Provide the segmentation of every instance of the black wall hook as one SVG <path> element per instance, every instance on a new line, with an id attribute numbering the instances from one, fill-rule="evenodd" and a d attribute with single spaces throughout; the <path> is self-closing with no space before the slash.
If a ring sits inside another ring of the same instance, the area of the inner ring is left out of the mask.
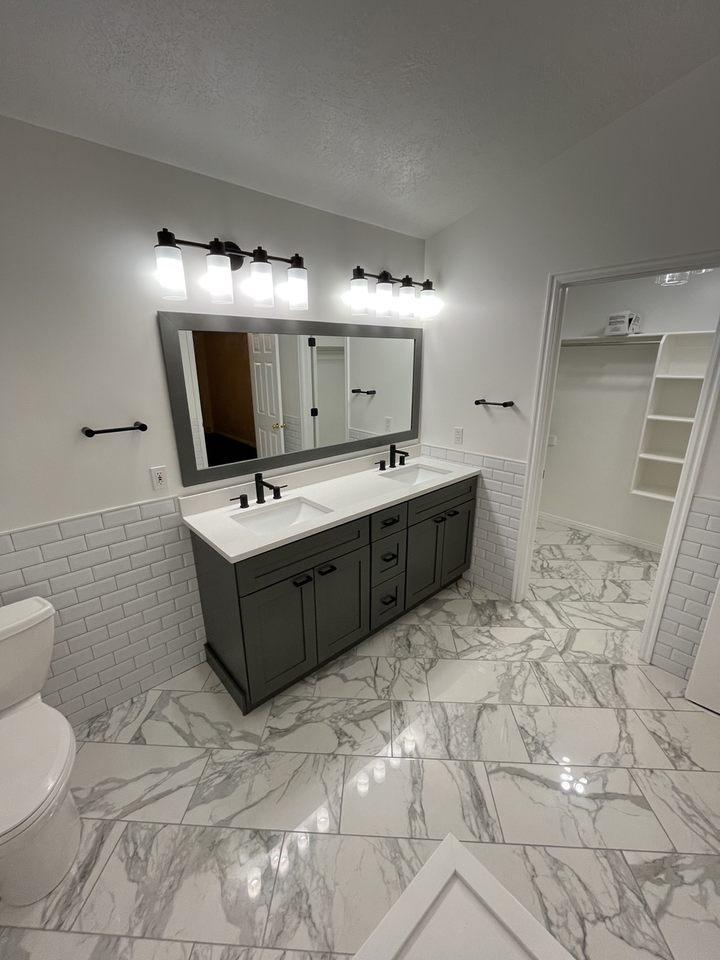
<path id="1" fill-rule="evenodd" d="M 351 389 L 351 394 L 364 394 L 370 396 L 376 395 L 377 391 L 374 389 L 367 390 L 363 390 L 358 388 Z"/>
<path id="2" fill-rule="evenodd" d="M 492 402 L 485 399 L 478 399 L 474 401 L 475 405 L 481 405 L 500 406 L 505 408 L 512 407 L 515 405 L 514 401 Z"/>
<path id="3" fill-rule="evenodd" d="M 131 426 L 115 428 L 95 429 L 84 427 L 81 430 L 82 434 L 90 438 L 100 434 L 117 433 L 121 432 L 136 431 L 144 432 L 148 430 L 147 424 L 136 420 Z"/>

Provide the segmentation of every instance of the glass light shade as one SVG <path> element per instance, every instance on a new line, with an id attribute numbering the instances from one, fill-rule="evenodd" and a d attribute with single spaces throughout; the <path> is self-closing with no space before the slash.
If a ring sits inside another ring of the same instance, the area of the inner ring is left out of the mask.
<path id="1" fill-rule="evenodd" d="M 287 273 L 287 293 L 289 308 L 292 310 L 307 311 L 308 307 L 308 292 L 307 269 L 300 267 L 289 267 Z"/>
<path id="2" fill-rule="evenodd" d="M 375 311 L 377 317 L 389 317 L 393 306 L 393 285 L 389 282 L 377 282 L 375 290 Z"/>
<path id="3" fill-rule="evenodd" d="M 367 278 L 354 278 L 350 280 L 350 293 L 349 297 L 350 301 L 351 314 L 355 316 L 363 316 L 368 314 L 369 306 L 369 288 Z"/>
<path id="4" fill-rule="evenodd" d="M 416 295 L 414 287 L 410 286 L 400 286 L 398 293 L 398 313 L 400 318 L 410 319 L 414 317 L 416 308 Z"/>
<path id="5" fill-rule="evenodd" d="M 683 271 L 658 275 L 656 283 L 662 286 L 679 286 L 688 283 L 691 275 L 689 271 Z"/>
<path id="6" fill-rule="evenodd" d="M 209 254 L 206 256 L 207 270 L 203 284 L 210 296 L 212 303 L 233 303 L 234 298 L 230 260 L 225 254 Z"/>
<path id="7" fill-rule="evenodd" d="M 156 277 L 163 290 L 162 297 L 169 300 L 187 300 L 186 284 L 181 250 L 178 247 L 158 244 L 155 248 L 156 268 Z"/>
<path id="8" fill-rule="evenodd" d="M 699 276 L 707 274 L 713 272 L 714 268 L 703 268 L 692 271 L 694 275 Z"/>
<path id="9" fill-rule="evenodd" d="M 274 295 L 272 266 L 269 262 L 261 261 L 250 261 L 250 276 L 243 289 L 255 302 L 259 306 L 274 307 Z"/>
<path id="10" fill-rule="evenodd" d="M 425 289 L 420 292 L 419 298 L 419 314 L 424 319 L 430 319 L 437 316 L 445 305 L 434 289 Z"/>

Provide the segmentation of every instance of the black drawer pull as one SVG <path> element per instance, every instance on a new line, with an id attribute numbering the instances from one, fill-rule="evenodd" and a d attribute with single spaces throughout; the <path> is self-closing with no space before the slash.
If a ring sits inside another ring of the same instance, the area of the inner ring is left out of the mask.
<path id="1" fill-rule="evenodd" d="M 384 606 L 388 606 L 397 603 L 397 596 L 388 595 L 382 598 L 381 597 L 381 602 Z"/>
<path id="2" fill-rule="evenodd" d="M 434 522 L 438 524 L 446 522 L 445 521 L 445 516 L 437 516 L 433 518 Z"/>
<path id="3" fill-rule="evenodd" d="M 296 580 L 292 580 L 294 587 L 301 587 L 311 582 L 313 578 L 312 579 L 312 575 L 309 574 Z"/>
<path id="4" fill-rule="evenodd" d="M 400 515 L 384 519 L 380 522 L 382 527 L 388 527 L 397 524 L 400 520 Z"/>
<path id="5" fill-rule="evenodd" d="M 388 552 L 384 554 L 380 558 L 383 562 L 388 563 L 394 561 L 398 559 L 398 553 Z"/>
<path id="6" fill-rule="evenodd" d="M 447 517 L 454 517 L 459 515 L 459 511 L 457 510 L 448 510 L 446 514 Z"/>
<path id="7" fill-rule="evenodd" d="M 324 576 L 329 574 L 337 570 L 336 566 L 332 564 L 329 564 L 318 569 L 317 571 L 320 576 Z"/>

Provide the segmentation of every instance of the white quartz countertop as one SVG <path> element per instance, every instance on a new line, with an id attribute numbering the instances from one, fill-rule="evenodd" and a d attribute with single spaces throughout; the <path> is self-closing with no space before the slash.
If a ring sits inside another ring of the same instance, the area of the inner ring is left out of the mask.
<path id="1" fill-rule="evenodd" d="M 258 506 L 251 497 L 251 506 L 242 510 L 236 501 L 217 508 L 183 516 L 183 520 L 190 529 L 225 558 L 234 563 L 405 501 L 410 500 L 480 473 L 479 467 L 421 456 L 409 460 L 405 466 L 380 472 L 377 467 L 283 491 L 281 500 L 272 500 L 272 491 L 266 489 L 266 503 Z M 421 471 L 420 482 L 412 484 L 401 482 L 402 476 L 416 477 L 419 468 L 426 468 Z M 273 520 L 275 510 L 279 510 L 277 525 Z M 270 529 L 259 529 L 267 523 Z"/>

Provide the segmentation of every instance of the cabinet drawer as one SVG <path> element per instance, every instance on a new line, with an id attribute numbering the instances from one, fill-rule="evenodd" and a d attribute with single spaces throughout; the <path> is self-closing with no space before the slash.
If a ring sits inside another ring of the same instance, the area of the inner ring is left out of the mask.
<path id="1" fill-rule="evenodd" d="M 369 526 L 367 516 L 357 520 L 299 540 L 240 562 L 235 565 L 239 596 L 244 596 L 293 576 L 304 570 L 353 551 L 369 543 Z"/>
<path id="2" fill-rule="evenodd" d="M 474 498 L 477 484 L 477 477 L 472 477 L 467 480 L 443 488 L 410 501 L 408 516 L 408 524 L 410 525 L 420 522 L 445 509 Z"/>
<path id="3" fill-rule="evenodd" d="M 408 507 L 407 503 L 402 503 L 378 512 L 371 516 L 371 535 L 373 540 L 378 540 L 407 527 L 407 519 Z"/>
<path id="4" fill-rule="evenodd" d="M 405 607 L 405 578 L 403 574 L 373 588 L 371 592 L 371 629 L 376 630 L 403 612 Z"/>
<path id="5" fill-rule="evenodd" d="M 375 586 L 395 577 L 404 572 L 406 561 L 406 548 L 407 532 L 404 528 L 398 532 L 387 536 L 373 543 L 371 549 L 372 579 L 372 585 Z"/>

